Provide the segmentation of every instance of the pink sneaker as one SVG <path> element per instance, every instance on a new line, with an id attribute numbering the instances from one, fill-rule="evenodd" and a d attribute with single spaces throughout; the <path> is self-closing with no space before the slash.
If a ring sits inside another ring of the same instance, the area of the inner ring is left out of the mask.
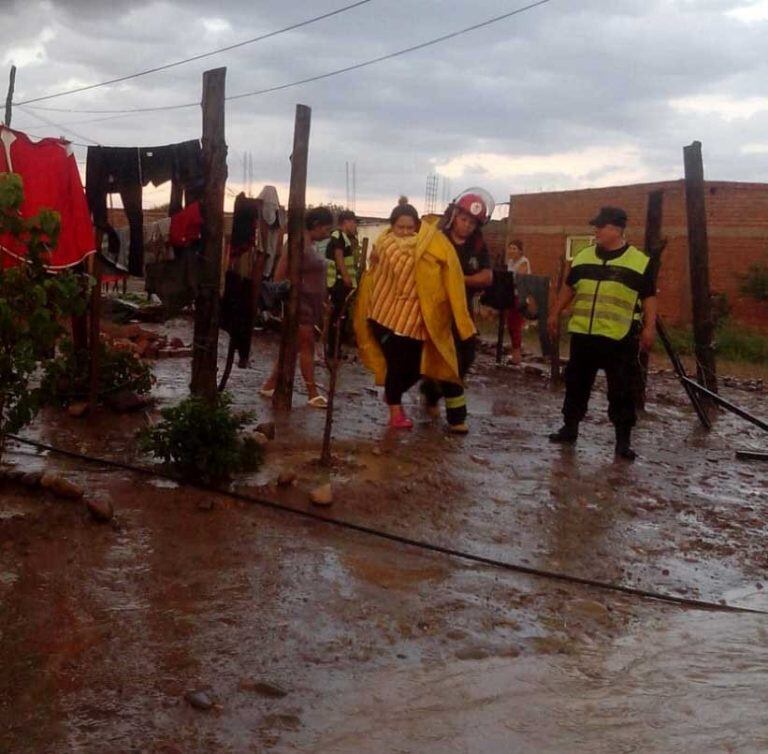
<path id="1" fill-rule="evenodd" d="M 401 413 L 395 417 L 391 418 L 389 424 L 390 428 L 399 429 L 409 429 L 413 428 L 413 421 L 406 416 L 405 414 Z"/>

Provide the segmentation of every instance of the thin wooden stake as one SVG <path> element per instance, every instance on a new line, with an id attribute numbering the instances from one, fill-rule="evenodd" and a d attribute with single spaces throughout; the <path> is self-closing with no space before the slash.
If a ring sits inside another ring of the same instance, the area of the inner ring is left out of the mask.
<path id="1" fill-rule="evenodd" d="M 278 364 L 277 378 L 273 402 L 275 410 L 290 410 L 292 405 L 293 385 L 297 354 L 298 316 L 301 281 L 300 277 L 301 257 L 304 252 L 304 222 L 311 109 L 304 105 L 297 105 L 296 110 L 293 150 L 291 158 L 291 171 L 288 213 L 288 257 L 287 261 L 288 277 L 291 287 L 284 317 Z"/>
<path id="2" fill-rule="evenodd" d="M 204 182 L 204 191 L 202 203 L 203 229 L 203 246 L 199 271 L 198 291 L 195 303 L 195 316 L 191 387 L 191 393 L 213 403 L 217 396 L 217 380 L 219 317 L 219 293 L 221 274 L 223 231 L 224 196 L 227 173 L 225 131 L 225 91 L 226 67 L 206 71 L 203 75 L 202 119 L 202 151 Z"/>
<path id="3" fill-rule="evenodd" d="M 16 66 L 12 65 L 10 70 L 9 83 L 6 100 L 5 109 L 5 125 L 9 127 L 11 126 L 12 114 L 12 106 L 15 86 L 16 72 Z"/>
<path id="4" fill-rule="evenodd" d="M 701 142 L 696 141 L 684 148 L 686 200 L 694 336 L 698 381 L 711 392 L 717 393 L 716 365 L 713 345 L 714 329 L 709 281 L 708 242 L 704 175 Z"/>

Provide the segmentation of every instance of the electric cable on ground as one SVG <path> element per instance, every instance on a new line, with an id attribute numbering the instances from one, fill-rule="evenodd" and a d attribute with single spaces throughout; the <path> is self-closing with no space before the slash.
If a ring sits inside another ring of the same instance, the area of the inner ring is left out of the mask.
<path id="1" fill-rule="evenodd" d="M 693 609 L 720 612 L 768 615 L 768 611 L 659 593 L 649 590 L 551 571 L 499 560 L 376 529 L 365 525 L 319 514 L 310 510 L 302 510 L 268 499 L 206 485 L 186 482 L 171 474 L 159 470 L 91 456 L 20 437 L 12 434 L 6 434 L 7 438 L 22 444 L 78 460 L 148 476 L 170 480 L 182 486 L 190 487 L 255 504 L 268 509 L 288 514 L 406 546 L 533 577 L 575 584 L 592 588 L 648 599 Z"/>
<path id="2" fill-rule="evenodd" d="M 553 0 L 536 0 L 538 1 L 517 9 L 458 30 L 406 48 L 332 71 L 284 84 L 253 91 L 227 96 L 224 100 L 231 101 L 271 93 L 322 80 L 363 68 L 441 43 L 448 40 L 493 24 L 546 4 Z M 79 109 L 34 107 L 29 109 L 42 110 L 53 112 L 63 112 L 93 114 L 126 114 L 166 111 L 200 106 L 199 101 L 181 104 L 129 109 Z"/>

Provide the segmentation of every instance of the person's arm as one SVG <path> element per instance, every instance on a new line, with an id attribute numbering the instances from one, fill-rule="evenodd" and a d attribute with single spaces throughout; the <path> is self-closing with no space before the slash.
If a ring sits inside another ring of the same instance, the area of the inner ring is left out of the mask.
<path id="1" fill-rule="evenodd" d="M 354 287 L 345 264 L 344 255 L 344 247 L 336 246 L 334 249 L 334 260 L 337 271 L 341 276 L 344 286 L 350 289 Z"/>
<path id="2" fill-rule="evenodd" d="M 643 314 L 643 329 L 640 336 L 640 349 L 644 352 L 649 352 L 653 345 L 656 335 L 656 320 L 658 308 L 657 301 L 657 297 L 655 295 L 646 297 L 642 302 Z"/>
<path id="3" fill-rule="evenodd" d="M 483 269 L 471 275 L 465 275 L 465 285 L 470 288 L 486 288 L 493 284 L 493 274 L 491 269 Z"/>
<path id="4" fill-rule="evenodd" d="M 572 302 L 575 295 L 575 289 L 566 284 L 561 289 L 550 311 L 547 324 L 549 336 L 553 339 L 557 336 L 560 315 Z"/>
<path id="5" fill-rule="evenodd" d="M 273 279 L 275 283 L 281 282 L 287 278 L 287 267 L 288 253 L 287 244 L 283 247 L 283 251 L 279 256 L 277 265 L 274 274 Z"/>

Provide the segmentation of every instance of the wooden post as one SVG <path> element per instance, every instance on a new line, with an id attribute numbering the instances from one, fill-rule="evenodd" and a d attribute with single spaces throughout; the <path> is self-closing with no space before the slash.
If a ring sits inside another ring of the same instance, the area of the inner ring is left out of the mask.
<path id="1" fill-rule="evenodd" d="M 701 143 L 696 141 L 684 148 L 686 202 L 694 337 L 698 379 L 701 384 L 713 393 L 717 392 L 716 364 L 713 345 L 714 329 L 709 281 L 707 221 L 706 212 L 704 175 Z"/>
<path id="2" fill-rule="evenodd" d="M 203 75 L 202 120 L 202 152 L 204 179 L 204 190 L 202 202 L 203 230 L 203 245 L 199 271 L 199 283 L 195 307 L 191 393 L 212 403 L 216 400 L 217 392 L 218 333 L 219 329 L 219 293 L 221 273 L 221 256 L 223 236 L 223 217 L 225 184 L 227 176 L 225 130 L 225 89 L 226 67 L 206 71 Z"/>
<path id="3" fill-rule="evenodd" d="M 560 324 L 558 319 L 557 331 L 554 338 L 550 338 L 550 383 L 552 387 L 559 385 L 561 378 L 560 351 Z M 557 276 L 554 288 L 554 301 L 556 301 L 565 282 L 566 259 L 564 252 L 559 261 Z M 555 302 L 549 301 L 549 309 L 553 306 Z M 550 284 L 550 296 L 554 287 Z M 539 311 L 539 317 L 544 316 Z"/>
<path id="4" fill-rule="evenodd" d="M 90 353 L 89 396 L 89 411 L 94 412 L 98 403 L 99 391 L 100 363 L 99 355 L 100 345 L 100 333 L 101 299 L 102 295 L 101 286 L 101 264 L 99 256 L 102 239 L 101 231 L 96 231 L 96 252 L 88 258 L 89 273 L 93 278 L 93 286 L 89 303 L 90 317 L 89 348 Z"/>
<path id="5" fill-rule="evenodd" d="M 15 87 L 16 69 L 16 65 L 12 65 L 10 70 L 9 85 L 7 93 L 5 108 L 5 118 L 4 122 L 6 126 L 10 127 L 12 118 L 12 105 Z"/>
<path id="6" fill-rule="evenodd" d="M 663 189 L 649 192 L 648 199 L 645 230 L 644 249 L 650 258 L 655 282 L 658 277 L 662 253 L 666 245 L 666 240 L 661 238 L 661 231 L 663 215 Z M 642 352 L 639 359 L 641 367 L 641 379 L 636 398 L 636 406 L 638 410 L 644 410 L 646 402 L 646 393 L 649 362 L 649 353 Z"/>
<path id="7" fill-rule="evenodd" d="M 296 110 L 293 151 L 291 157 L 291 171 L 288 213 L 288 257 L 287 262 L 288 276 L 291 286 L 285 313 L 279 352 L 277 377 L 273 403 L 275 410 L 290 410 L 292 405 L 292 395 L 297 353 L 298 313 L 301 281 L 300 277 L 301 259 L 304 249 L 304 222 L 311 109 L 303 105 L 297 105 Z"/>
<path id="8" fill-rule="evenodd" d="M 358 265 L 357 275 L 358 285 L 367 269 L 368 250 L 369 244 L 369 238 L 363 238 Z"/>

